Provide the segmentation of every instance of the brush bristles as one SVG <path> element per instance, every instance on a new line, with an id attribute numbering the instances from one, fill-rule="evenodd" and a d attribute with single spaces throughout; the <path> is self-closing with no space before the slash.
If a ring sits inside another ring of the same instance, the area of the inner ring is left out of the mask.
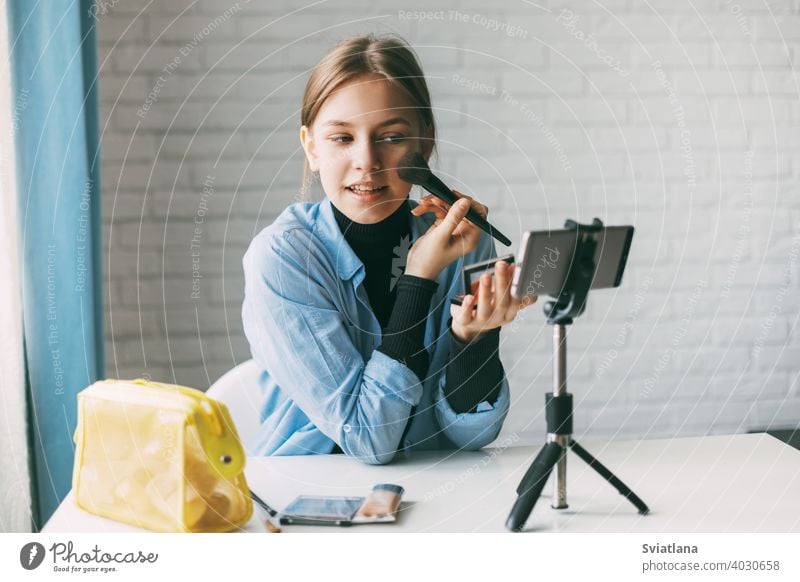
<path id="1" fill-rule="evenodd" d="M 417 152 L 413 152 L 404 156 L 398 164 L 398 174 L 401 179 L 412 184 L 424 184 L 428 179 L 431 174 L 431 171 L 422 155 Z"/>

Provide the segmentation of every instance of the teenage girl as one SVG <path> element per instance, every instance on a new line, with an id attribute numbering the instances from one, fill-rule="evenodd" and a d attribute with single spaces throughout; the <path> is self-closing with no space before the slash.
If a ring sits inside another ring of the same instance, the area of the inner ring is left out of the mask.
<path id="1" fill-rule="evenodd" d="M 300 138 L 306 157 L 304 188 L 317 175 L 327 197 L 320 203 L 294 203 L 253 239 L 243 261 L 245 277 L 244 326 L 253 357 L 263 370 L 259 383 L 260 429 L 254 441 L 246 444 L 250 455 L 279 455 L 344 453 L 371 464 L 387 463 L 401 450 L 454 448 L 477 449 L 496 439 L 509 408 L 509 388 L 499 356 L 499 330 L 536 297 L 516 298 L 509 293 L 512 267 L 497 261 L 494 277 L 485 274 L 460 306 L 451 305 L 449 298 L 460 293 L 461 266 L 497 256 L 492 239 L 464 217 L 470 206 L 486 218 L 487 208 L 464 194 L 452 207 L 428 195 L 416 202 L 409 199 L 410 184 L 400 180 L 396 168 L 403 155 L 415 151 L 430 159 L 437 136 L 428 89 L 418 62 L 407 44 L 397 37 L 352 37 L 339 44 L 311 71 L 302 104 Z"/>

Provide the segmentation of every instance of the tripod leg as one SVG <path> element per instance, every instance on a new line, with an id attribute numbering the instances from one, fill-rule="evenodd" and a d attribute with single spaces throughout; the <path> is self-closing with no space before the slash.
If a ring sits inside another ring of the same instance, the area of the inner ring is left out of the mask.
<path id="1" fill-rule="evenodd" d="M 561 456 L 563 449 L 560 445 L 554 442 L 549 442 L 543 446 L 526 473 L 517 489 L 518 496 L 506 522 L 507 529 L 517 532 L 521 530 L 529 516 L 554 466 Z"/>
<path id="2" fill-rule="evenodd" d="M 608 469 L 587 451 L 572 439 L 570 446 L 578 456 L 613 486 L 619 493 L 625 497 L 638 509 L 640 514 L 644 515 L 648 513 L 649 509 L 645 503 L 630 489 Z"/>
<path id="3" fill-rule="evenodd" d="M 541 468 L 543 463 L 546 464 L 544 460 L 547 456 L 548 446 L 551 443 L 546 443 L 539 451 L 537 455 L 534 459 L 521 480 L 516 490 L 517 495 L 520 495 L 532 485 L 541 473 Z"/>

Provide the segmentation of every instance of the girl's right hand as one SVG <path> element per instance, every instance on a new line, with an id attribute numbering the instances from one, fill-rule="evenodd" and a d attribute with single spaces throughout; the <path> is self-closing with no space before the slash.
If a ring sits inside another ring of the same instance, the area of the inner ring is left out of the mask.
<path id="1" fill-rule="evenodd" d="M 432 195 L 424 196 L 417 207 L 412 210 L 413 216 L 420 216 L 432 211 L 437 218 L 426 233 L 416 240 L 409 251 L 405 273 L 411 275 L 432 280 L 435 280 L 447 265 L 477 248 L 482 231 L 465 217 L 470 207 L 486 220 L 489 208 L 454 190 L 454 192 L 461 199 L 451 206 Z"/>

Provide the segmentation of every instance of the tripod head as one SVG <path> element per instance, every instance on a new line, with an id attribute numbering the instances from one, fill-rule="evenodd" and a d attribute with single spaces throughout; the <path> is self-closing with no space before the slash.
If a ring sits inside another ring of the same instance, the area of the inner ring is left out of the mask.
<path id="1" fill-rule="evenodd" d="M 576 244 L 571 268 L 559 295 L 556 299 L 545 302 L 543 308 L 548 324 L 568 325 L 585 310 L 588 293 L 594 277 L 596 266 L 594 260 L 597 243 L 595 237 L 587 235 L 602 231 L 604 227 L 601 219 L 595 218 L 591 224 L 580 224 L 570 219 L 565 221 L 564 229 L 576 232 Z"/>

